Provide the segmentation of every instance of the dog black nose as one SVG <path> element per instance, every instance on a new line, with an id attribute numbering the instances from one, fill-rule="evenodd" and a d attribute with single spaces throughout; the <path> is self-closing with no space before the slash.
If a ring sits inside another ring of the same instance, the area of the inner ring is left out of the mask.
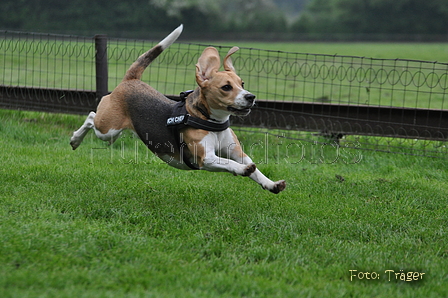
<path id="1" fill-rule="evenodd" d="M 255 99 L 256 96 L 252 94 L 248 93 L 250 94 L 246 94 L 244 97 L 248 102 L 253 103 Z"/>

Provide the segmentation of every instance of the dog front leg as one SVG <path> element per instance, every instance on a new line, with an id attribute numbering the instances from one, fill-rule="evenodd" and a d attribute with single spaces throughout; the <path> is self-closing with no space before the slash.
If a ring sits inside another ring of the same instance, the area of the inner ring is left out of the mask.
<path id="1" fill-rule="evenodd" d="M 285 180 L 280 180 L 275 182 L 266 177 L 257 167 L 255 170 L 249 177 L 250 178 L 259 184 L 262 188 L 270 191 L 273 193 L 277 194 L 285 189 L 286 185 L 286 184 Z M 244 154 L 245 155 L 242 159 L 243 164 L 254 164 L 251 158 L 248 156 Z"/>
<path id="2" fill-rule="evenodd" d="M 259 184 L 262 188 L 270 191 L 273 193 L 277 194 L 285 189 L 286 185 L 285 180 L 280 180 L 275 182 L 266 177 L 256 166 L 253 162 L 251 158 L 244 153 L 239 145 L 229 152 L 229 156 L 231 159 L 227 162 L 233 162 L 240 166 L 242 165 L 249 166 L 252 172 L 248 175 L 242 175 L 247 176 Z"/>
<path id="3" fill-rule="evenodd" d="M 248 164 L 242 164 L 230 159 L 218 157 L 214 152 L 207 152 L 207 153 L 204 159 L 203 157 L 201 169 L 214 172 L 229 172 L 235 175 L 248 176 L 252 175 L 256 170 L 256 165 L 252 163 Z"/>
<path id="4" fill-rule="evenodd" d="M 266 177 L 257 167 L 249 176 L 249 177 L 263 187 L 261 188 L 266 189 L 276 194 L 284 190 L 286 186 L 285 180 L 280 180 L 275 182 Z M 221 149 L 222 153 L 237 162 L 246 165 L 255 165 L 250 157 L 245 154 L 242 149 L 238 141 L 237 140 L 235 134 L 233 141 L 229 146 L 225 146 Z"/>
<path id="5" fill-rule="evenodd" d="M 262 186 L 263 189 L 267 189 L 273 193 L 277 194 L 285 189 L 286 185 L 286 184 L 285 180 L 280 180 L 275 182 L 266 177 L 262 172 L 257 169 L 248 177 L 250 178 Z"/>

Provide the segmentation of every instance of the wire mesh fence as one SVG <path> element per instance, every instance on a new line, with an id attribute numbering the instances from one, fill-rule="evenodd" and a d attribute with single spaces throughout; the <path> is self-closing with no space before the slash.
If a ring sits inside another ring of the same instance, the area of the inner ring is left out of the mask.
<path id="1" fill-rule="evenodd" d="M 386 106 L 417 108 L 443 109 L 448 85 L 448 64 L 433 62 L 396 59 L 378 59 L 361 57 L 278 52 L 249 49 L 237 58 L 236 65 L 240 65 L 242 72 L 256 82 L 258 91 L 262 98 L 290 101 L 323 102 L 329 103 Z"/>
<path id="2" fill-rule="evenodd" d="M 0 49 L 1 61 L 0 90 L 1 106 L 8 108 L 13 108 L 50 111 L 75 112 L 81 113 L 87 108 L 95 105 L 95 100 L 90 94 L 95 88 L 95 48 L 91 38 L 61 35 L 43 34 L 4 31 L 0 33 Z"/>
<path id="3" fill-rule="evenodd" d="M 95 90 L 95 48 L 91 38 L 57 35 L 13 32 L 3 32 L 0 42 L 0 46 L 2 57 L 2 84 L 4 85 L 75 90 Z"/>
<path id="4" fill-rule="evenodd" d="M 263 138 L 266 134 L 274 137 L 314 143 L 356 147 L 363 149 L 441 157 L 447 155 L 446 142 L 448 138 L 447 107 L 448 63 L 397 59 L 376 59 L 363 57 L 270 51 L 242 47 L 232 58 L 237 72 L 245 82 L 245 87 L 257 96 L 260 105 L 246 118 L 233 118 L 231 123 L 239 129 L 252 132 Z M 95 108 L 97 101 L 98 78 L 95 66 L 99 54 L 93 39 L 84 37 L 13 32 L 1 32 L 0 48 L 2 72 L 0 79 L 2 106 L 26 109 L 39 101 L 44 102 L 38 107 L 43 110 L 82 113 Z M 153 62 L 145 72 L 142 79 L 164 94 L 175 95 L 182 91 L 195 88 L 195 65 L 206 44 L 175 43 Z M 106 85 L 110 91 L 121 81 L 127 69 L 136 58 L 156 44 L 152 41 L 120 39 L 108 39 L 106 51 L 108 76 Z M 216 46 L 223 57 L 230 47 Z"/>

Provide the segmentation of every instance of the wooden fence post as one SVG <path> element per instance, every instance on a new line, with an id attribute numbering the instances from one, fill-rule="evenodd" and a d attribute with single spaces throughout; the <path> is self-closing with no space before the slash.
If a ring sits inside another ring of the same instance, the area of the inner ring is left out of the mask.
<path id="1" fill-rule="evenodd" d="M 95 53 L 96 75 L 96 89 L 97 101 L 99 101 L 104 95 L 108 94 L 108 66 L 107 43 L 107 35 L 95 35 L 94 40 L 95 38 Z"/>

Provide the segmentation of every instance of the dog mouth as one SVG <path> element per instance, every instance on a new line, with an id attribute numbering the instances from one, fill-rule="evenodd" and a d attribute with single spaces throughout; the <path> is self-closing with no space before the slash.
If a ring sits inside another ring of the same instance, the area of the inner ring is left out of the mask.
<path id="1" fill-rule="evenodd" d="M 227 110 L 234 114 L 235 115 L 241 116 L 245 116 L 249 114 L 251 111 L 251 107 L 240 109 L 239 109 L 232 107 L 227 107 Z"/>

